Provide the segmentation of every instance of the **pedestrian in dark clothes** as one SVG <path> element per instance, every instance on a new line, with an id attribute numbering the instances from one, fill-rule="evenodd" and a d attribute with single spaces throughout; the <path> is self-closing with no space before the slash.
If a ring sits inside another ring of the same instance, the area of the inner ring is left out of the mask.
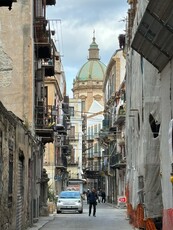
<path id="1" fill-rule="evenodd" d="M 97 201 L 98 197 L 95 189 L 93 188 L 91 192 L 90 192 L 88 196 L 89 206 L 89 217 L 91 214 L 92 208 L 93 206 L 93 216 L 96 217 L 96 209 Z"/>
<path id="2" fill-rule="evenodd" d="M 102 203 L 105 203 L 106 201 L 106 195 L 104 191 L 102 193 Z"/>
<path id="3" fill-rule="evenodd" d="M 87 200 L 87 204 L 89 204 L 89 201 L 88 196 L 90 192 L 89 188 L 86 193 Z"/>

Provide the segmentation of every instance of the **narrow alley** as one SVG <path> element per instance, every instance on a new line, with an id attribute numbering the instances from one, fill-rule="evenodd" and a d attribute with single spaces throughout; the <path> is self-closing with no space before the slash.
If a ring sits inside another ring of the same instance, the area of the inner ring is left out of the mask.
<path id="1" fill-rule="evenodd" d="M 127 220 L 126 215 L 126 209 L 120 209 L 113 207 L 109 204 L 98 204 L 97 207 L 96 217 L 90 216 L 89 218 L 88 213 L 88 206 L 85 202 L 84 207 L 84 212 L 81 214 L 76 213 L 72 212 L 66 212 L 59 214 L 54 214 L 54 216 L 47 221 L 47 224 L 44 220 L 44 218 L 41 219 L 44 226 L 41 227 L 41 223 L 37 222 L 39 227 L 35 227 L 28 229 L 31 230 L 35 230 L 39 229 L 46 230 L 56 230 L 60 229 L 67 230 L 90 230 L 88 229 L 97 230 L 131 230 L 134 228 L 129 224 L 129 220 Z M 46 216 L 45 219 L 47 219 L 48 220 Z"/>

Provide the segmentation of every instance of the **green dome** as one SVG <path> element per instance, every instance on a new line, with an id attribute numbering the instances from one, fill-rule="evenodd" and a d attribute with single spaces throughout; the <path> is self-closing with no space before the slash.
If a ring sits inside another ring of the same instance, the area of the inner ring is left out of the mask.
<path id="1" fill-rule="evenodd" d="M 90 60 L 83 65 L 79 71 L 76 78 L 78 80 L 84 81 L 87 80 L 103 80 L 106 69 L 106 65 L 104 64 L 100 61 L 96 59 L 97 60 Z"/>
<path id="2" fill-rule="evenodd" d="M 76 77 L 76 80 L 82 81 L 91 80 L 103 80 L 106 69 L 106 65 L 100 61 L 99 53 L 99 49 L 97 44 L 95 41 L 95 36 L 93 36 L 93 39 L 91 44 L 90 45 L 89 50 L 88 48 L 89 54 L 88 61 L 81 67 Z M 95 30 L 94 33 L 95 35 Z"/>

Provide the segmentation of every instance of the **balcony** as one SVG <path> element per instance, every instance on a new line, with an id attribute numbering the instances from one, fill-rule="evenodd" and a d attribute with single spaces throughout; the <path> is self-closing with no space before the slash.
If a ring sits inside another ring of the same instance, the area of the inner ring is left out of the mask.
<path id="1" fill-rule="evenodd" d="M 124 124 L 126 115 L 126 111 L 124 107 L 122 106 L 120 106 L 118 113 L 118 115 L 116 115 L 114 123 L 114 125 L 120 125 Z"/>
<path id="2" fill-rule="evenodd" d="M 38 17 L 35 19 L 34 26 L 34 32 L 35 50 L 35 54 L 37 58 L 51 58 L 51 41 L 50 30 L 48 22 L 44 17 Z"/>
<path id="3" fill-rule="evenodd" d="M 79 133 L 73 134 L 75 133 L 71 133 L 67 136 L 69 136 L 69 140 L 72 141 L 78 141 L 79 140 L 79 136 L 80 134 Z"/>
<path id="4" fill-rule="evenodd" d="M 53 142 L 54 138 L 54 134 L 52 130 L 53 129 L 47 128 L 43 128 L 45 129 L 36 129 L 35 131 L 37 136 L 38 134 L 39 138 L 40 136 L 42 140 L 42 143 L 46 144 L 47 143 Z"/>
<path id="5" fill-rule="evenodd" d="M 12 4 L 13 2 L 17 2 L 17 0 L 0 0 L 0 7 L 10 7 L 7 9 L 11 10 L 12 8 Z"/>
<path id="6" fill-rule="evenodd" d="M 115 93 L 112 93 L 112 94 L 109 98 L 106 104 L 107 104 L 107 107 L 112 107 L 114 104 L 116 97 L 115 98 Z"/>
<path id="7" fill-rule="evenodd" d="M 100 134 L 99 141 L 100 145 L 104 147 L 103 148 L 107 147 L 107 146 L 110 142 L 115 141 L 116 135 L 113 133 L 109 131 L 106 131 L 102 130 L 101 132 L 100 130 Z"/>
<path id="8" fill-rule="evenodd" d="M 99 152 L 94 152 L 94 158 L 99 159 L 97 158 L 101 158 L 101 153 Z"/>
<path id="9" fill-rule="evenodd" d="M 173 0 L 150 0 L 147 7 L 145 12 L 138 27 L 131 46 L 135 50 L 161 72 L 168 63 L 173 57 L 173 45 L 172 41 L 173 33 L 173 17 L 172 13 L 173 5 Z"/>
<path id="10" fill-rule="evenodd" d="M 56 132 L 61 135 L 67 135 L 67 131 L 64 126 L 63 124 L 56 124 L 53 128 L 54 132 Z"/>
<path id="11" fill-rule="evenodd" d="M 87 157 L 88 161 L 93 161 L 94 157 L 93 158 L 93 154 L 89 154 Z"/>
<path id="12" fill-rule="evenodd" d="M 56 4 L 56 0 L 46 0 L 46 5 L 55 5 Z"/>
<path id="13" fill-rule="evenodd" d="M 115 168 L 119 169 L 127 167 L 126 166 L 126 158 L 121 156 L 123 155 L 121 153 L 117 153 L 117 154 L 111 156 L 110 159 L 110 166 L 111 168 Z"/>
<path id="14" fill-rule="evenodd" d="M 43 102 L 41 101 L 37 103 L 39 104 L 35 107 L 35 129 L 36 135 L 40 136 L 42 138 L 42 142 L 45 144 L 51 142 L 53 142 L 54 138 L 54 134 L 52 126 L 50 125 L 51 123 L 51 106 L 49 106 L 45 107 Z"/>
<path id="15" fill-rule="evenodd" d="M 85 172 L 85 176 L 90 179 L 98 179 L 100 176 L 100 167 L 95 170 L 94 168 L 90 170 L 88 168 Z"/>
<path id="16" fill-rule="evenodd" d="M 100 135 L 99 143 L 101 147 L 105 149 L 106 148 L 108 147 L 109 141 L 109 140 L 106 135 L 102 136 L 103 134 Z"/>
<path id="17" fill-rule="evenodd" d="M 72 152 L 73 146 L 69 144 L 68 145 L 64 143 L 61 147 L 62 148 L 62 152 L 66 155 L 64 156 L 70 156 Z"/>
<path id="18" fill-rule="evenodd" d="M 66 113 L 68 116 L 69 112 L 69 96 L 64 96 L 64 100 L 62 104 L 62 109 L 65 115 Z"/>
<path id="19" fill-rule="evenodd" d="M 60 155 L 62 156 L 57 156 L 56 163 L 56 169 L 61 169 L 59 170 L 63 171 L 67 169 L 67 159 L 65 155 L 65 154 Z"/>
<path id="20" fill-rule="evenodd" d="M 94 138 L 94 134 L 91 134 L 87 135 L 87 141 L 89 142 L 93 142 L 95 137 Z"/>
<path id="21" fill-rule="evenodd" d="M 109 129 L 110 120 L 108 118 L 104 118 L 102 122 L 103 129 Z"/>
<path id="22" fill-rule="evenodd" d="M 62 171 L 66 171 L 66 168 L 68 168 L 64 166 L 62 162 L 61 163 L 57 163 L 57 165 L 55 167 L 56 169 Z"/>
<path id="23" fill-rule="evenodd" d="M 55 72 L 55 68 L 54 59 L 46 58 L 48 59 L 43 59 L 42 63 L 42 67 L 43 67 L 45 71 L 44 70 L 45 73 L 46 78 L 48 76 L 54 76 Z"/>

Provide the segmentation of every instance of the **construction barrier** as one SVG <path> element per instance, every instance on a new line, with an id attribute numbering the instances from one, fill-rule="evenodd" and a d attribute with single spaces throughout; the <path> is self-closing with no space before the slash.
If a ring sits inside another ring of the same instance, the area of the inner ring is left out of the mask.
<path id="1" fill-rule="evenodd" d="M 146 230 L 157 230 L 154 223 L 152 219 L 150 219 L 150 218 L 146 220 Z"/>
<path id="2" fill-rule="evenodd" d="M 127 214 L 129 218 L 129 223 L 133 225 L 135 228 L 149 230 L 157 230 L 153 220 L 150 218 L 149 217 L 146 221 L 144 218 L 144 209 L 142 204 L 138 204 L 136 209 L 133 209 L 131 204 L 129 202 L 127 205 Z M 166 228 L 168 229 L 163 229 L 166 230 L 171 230 L 171 228 Z M 169 225 L 172 226 L 173 226 L 173 225 Z"/>
<path id="3" fill-rule="evenodd" d="M 164 210 L 163 213 L 163 228 L 161 229 L 165 230 L 169 230 L 173 229 L 173 209 L 166 209 L 168 210 Z"/>
<path id="4" fill-rule="evenodd" d="M 142 204 L 138 204 L 137 208 L 136 217 L 136 224 L 137 228 L 143 228 L 141 229 L 145 228 L 144 213 L 144 209 Z"/>

